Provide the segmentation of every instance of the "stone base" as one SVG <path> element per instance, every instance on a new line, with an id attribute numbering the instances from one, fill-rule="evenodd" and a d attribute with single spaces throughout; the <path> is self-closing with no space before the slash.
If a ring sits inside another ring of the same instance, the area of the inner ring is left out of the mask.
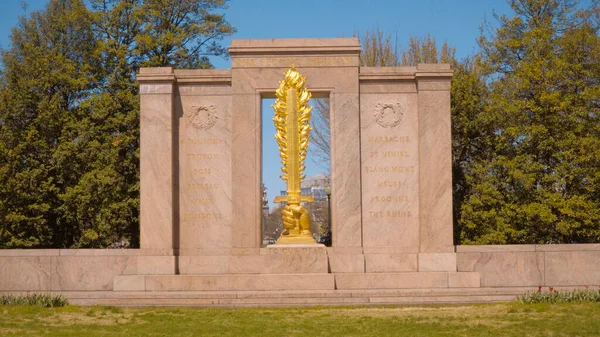
<path id="1" fill-rule="evenodd" d="M 435 272 L 405 272 L 403 273 L 344 273 L 335 275 L 336 289 L 346 290 L 359 289 L 415 289 L 438 288 L 461 287 L 480 287 L 479 273 Z"/>
<path id="2" fill-rule="evenodd" d="M 335 290 L 334 275 L 330 274 L 241 274 L 235 275 L 230 274 L 226 275 L 125 275 L 116 277 L 113 286 L 114 291 L 242 291 L 317 290 Z"/>
<path id="3" fill-rule="evenodd" d="M 146 291 L 77 291 L 55 292 L 68 299 L 71 304 L 80 305 L 141 306 L 174 306 L 197 307 L 285 307 L 338 305 L 406 305 L 480 303 L 500 302 L 513 300 L 515 296 L 537 291 L 538 287 L 497 287 L 495 288 L 445 288 L 423 289 L 385 289 L 363 290 L 319 290 L 297 291 L 290 290 L 280 291 L 158 291 L 154 292 Z M 558 292 L 572 290 L 572 287 L 557 287 Z M 25 292 L 8 292 L 9 294 L 19 295 Z"/>

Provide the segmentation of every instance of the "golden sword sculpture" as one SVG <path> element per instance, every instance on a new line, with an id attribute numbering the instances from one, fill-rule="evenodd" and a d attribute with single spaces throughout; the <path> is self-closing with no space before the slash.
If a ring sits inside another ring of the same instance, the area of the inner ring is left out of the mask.
<path id="1" fill-rule="evenodd" d="M 274 108 L 274 115 L 273 120 L 276 130 L 275 138 L 279 146 L 283 174 L 280 177 L 287 182 L 287 196 L 276 196 L 275 203 L 288 202 L 282 211 L 284 230 L 276 244 L 307 244 L 316 243 L 310 231 L 310 215 L 308 210 L 300 204 L 304 202 L 314 202 L 312 196 L 301 196 L 301 180 L 306 177 L 303 174 L 305 167 L 305 162 L 309 140 L 311 108 L 308 104 L 311 94 L 305 87 L 306 79 L 293 67 L 287 70 L 283 81 L 280 81 L 279 87 L 276 92 L 277 99 L 272 107 Z"/>

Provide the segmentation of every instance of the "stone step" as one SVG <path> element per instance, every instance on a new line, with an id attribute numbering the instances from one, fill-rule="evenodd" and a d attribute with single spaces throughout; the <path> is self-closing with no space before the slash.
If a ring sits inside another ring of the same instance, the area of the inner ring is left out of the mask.
<path id="1" fill-rule="evenodd" d="M 147 306 L 177 306 L 200 307 L 277 307 L 349 305 L 399 305 L 458 304 L 503 302 L 513 300 L 517 295 L 537 291 L 537 287 L 499 287 L 495 288 L 433 288 L 351 290 L 290 290 L 268 291 L 124 291 L 120 292 L 106 291 L 98 291 L 62 292 L 61 294 L 69 299 L 70 303 L 76 305 Z M 570 287 L 557 288 L 557 290 L 572 290 Z"/>
<path id="2" fill-rule="evenodd" d="M 116 277 L 113 284 L 113 291 L 227 291 L 244 290 L 249 291 L 282 290 L 296 289 L 301 290 L 335 290 L 334 274 L 218 274 L 213 275 L 124 275 Z"/>
<path id="3" fill-rule="evenodd" d="M 497 295 L 493 296 L 475 296 L 415 297 L 391 297 L 325 298 L 314 297 L 300 298 L 266 298 L 236 299 L 200 299 L 196 298 L 186 299 L 149 299 L 145 298 L 133 299 L 73 299 L 69 302 L 74 305 L 97 305 L 120 306 L 136 307 L 151 306 L 175 306 L 198 307 L 285 307 L 308 306 L 335 306 L 358 305 L 409 305 L 452 304 L 485 303 L 506 302 L 514 299 L 516 295 Z"/>
<path id="4" fill-rule="evenodd" d="M 480 278 L 479 273 L 475 272 L 404 272 L 402 273 L 341 273 L 335 274 L 336 289 L 393 289 L 416 288 L 449 288 L 470 287 L 475 288 L 480 287 Z"/>

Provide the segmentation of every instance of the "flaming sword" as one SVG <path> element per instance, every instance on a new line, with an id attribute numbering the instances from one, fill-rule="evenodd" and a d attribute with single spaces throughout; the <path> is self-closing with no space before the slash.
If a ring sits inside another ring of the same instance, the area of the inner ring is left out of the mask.
<path id="1" fill-rule="evenodd" d="M 284 79 L 280 84 L 276 92 L 277 99 L 273 106 L 275 113 L 273 120 L 276 130 L 275 138 L 279 146 L 283 174 L 280 177 L 287 182 L 287 196 L 278 196 L 273 200 L 277 203 L 286 202 L 290 208 L 296 210 L 296 223 L 293 228 L 286 226 L 288 232 L 279 239 L 278 243 L 315 243 L 310 232 L 300 222 L 307 222 L 310 229 L 310 219 L 307 210 L 300 206 L 300 202 L 313 202 L 313 196 L 301 196 L 301 181 L 304 177 L 305 164 L 310 131 L 310 120 L 312 107 L 307 104 L 312 94 L 305 88 L 306 79 L 293 67 L 286 71 Z M 284 226 L 286 223 L 286 219 L 284 214 Z M 303 213 L 302 218 L 300 214 L 301 208 Z"/>

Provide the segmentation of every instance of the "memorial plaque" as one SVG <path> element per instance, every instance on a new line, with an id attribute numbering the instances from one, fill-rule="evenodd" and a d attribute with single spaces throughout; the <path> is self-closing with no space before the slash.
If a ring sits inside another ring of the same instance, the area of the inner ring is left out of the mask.
<path id="1" fill-rule="evenodd" d="M 417 98 L 416 94 L 369 94 L 363 96 L 361 100 L 361 148 L 363 236 L 363 246 L 371 247 L 417 246 L 419 229 L 419 176 Z"/>
<path id="2" fill-rule="evenodd" d="M 180 247 L 186 252 L 197 249 L 201 252 L 209 253 L 231 245 L 231 147 L 230 142 L 231 137 L 230 96 L 208 96 L 186 95 L 185 91 L 180 95 L 179 134 L 179 195 L 180 215 L 179 219 L 181 231 L 180 236 Z"/>

